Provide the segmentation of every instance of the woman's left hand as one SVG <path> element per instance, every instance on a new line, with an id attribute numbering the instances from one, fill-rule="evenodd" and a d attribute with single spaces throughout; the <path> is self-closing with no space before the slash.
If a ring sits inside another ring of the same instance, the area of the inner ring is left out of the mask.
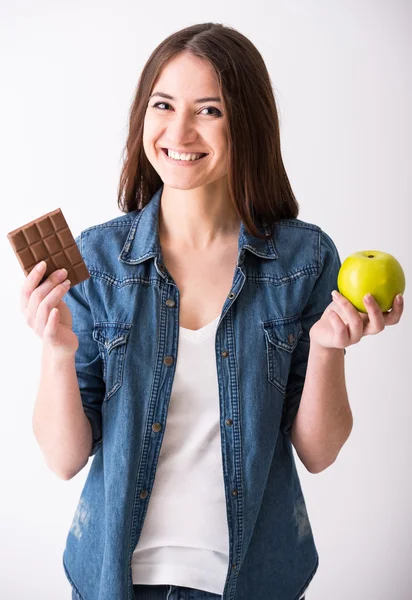
<path id="1" fill-rule="evenodd" d="M 397 296 L 394 301 L 391 311 L 383 313 L 375 299 L 372 295 L 369 302 L 364 298 L 367 314 L 358 311 L 350 301 L 334 289 L 332 293 L 333 301 L 325 310 L 321 317 L 312 327 L 309 333 L 311 341 L 315 341 L 318 345 L 330 348 L 338 348 L 343 349 L 360 341 L 363 336 L 379 334 L 388 325 L 393 325 L 399 323 L 403 310 L 403 295 L 401 302 L 397 302 Z"/>

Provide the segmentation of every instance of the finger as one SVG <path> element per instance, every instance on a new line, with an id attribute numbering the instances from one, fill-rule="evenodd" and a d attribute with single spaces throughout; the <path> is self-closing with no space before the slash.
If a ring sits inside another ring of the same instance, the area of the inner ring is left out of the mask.
<path id="1" fill-rule="evenodd" d="M 332 293 L 332 298 L 336 301 L 348 323 L 349 332 L 350 343 L 357 343 L 362 338 L 364 331 L 364 323 L 358 311 L 350 301 L 338 292 L 335 289 Z"/>
<path id="2" fill-rule="evenodd" d="M 55 306 L 51 311 L 48 317 L 43 333 L 43 339 L 46 341 L 54 341 L 56 337 L 58 329 L 57 328 L 60 319 L 60 315 L 59 311 Z"/>
<path id="3" fill-rule="evenodd" d="M 403 303 L 396 307 L 394 306 L 398 303 L 395 303 L 390 312 L 383 313 L 383 318 L 386 328 L 386 325 L 395 325 L 400 321 L 403 311 Z"/>
<path id="4" fill-rule="evenodd" d="M 338 302 L 333 301 L 327 308 L 326 311 L 332 310 L 336 312 L 344 323 L 348 326 L 348 321 L 342 310 L 339 305 Z M 369 322 L 369 318 L 367 313 L 363 313 L 359 312 L 358 313 L 362 321 L 364 328 Z"/>
<path id="5" fill-rule="evenodd" d="M 50 274 L 48 278 L 41 284 L 34 288 L 31 292 L 26 305 L 26 318 L 28 316 L 34 319 L 40 302 L 49 294 L 51 290 L 67 278 L 67 272 L 65 268 L 61 270 L 57 270 Z"/>
<path id="6" fill-rule="evenodd" d="M 403 294 L 398 294 L 395 298 L 392 308 L 391 312 L 386 313 L 383 315 L 384 319 L 385 325 L 393 325 L 399 322 L 403 312 L 404 307 Z M 398 302 L 397 298 L 400 298 L 401 302 Z"/>
<path id="7" fill-rule="evenodd" d="M 348 324 L 347 320 L 341 307 L 339 303 L 335 301 L 332 301 L 328 306 L 326 310 L 328 312 L 335 312 L 345 324 L 346 325 Z"/>
<path id="8" fill-rule="evenodd" d="M 40 303 L 37 309 L 35 321 L 36 323 L 36 331 L 41 335 L 47 325 L 51 311 L 60 303 L 63 297 L 67 292 L 70 287 L 70 282 L 68 279 L 55 287 L 49 293 Z"/>
<path id="9" fill-rule="evenodd" d="M 34 289 L 37 287 L 43 276 L 46 269 L 46 265 L 45 261 L 42 261 L 34 267 L 26 277 L 25 281 L 22 287 L 20 297 L 20 307 L 23 312 L 26 308 L 28 304 L 29 298 Z"/>
<path id="10" fill-rule="evenodd" d="M 375 299 L 371 294 L 367 294 L 363 299 L 369 318 L 370 323 L 366 327 L 364 331 L 364 335 L 374 335 L 382 331 L 385 327 L 385 323 L 384 316 L 379 305 Z"/>
<path id="11" fill-rule="evenodd" d="M 330 319 L 334 330 L 335 336 L 334 346 L 338 348 L 345 348 L 350 342 L 350 334 L 348 324 L 346 324 L 335 310 L 331 309 L 330 312 Z"/>

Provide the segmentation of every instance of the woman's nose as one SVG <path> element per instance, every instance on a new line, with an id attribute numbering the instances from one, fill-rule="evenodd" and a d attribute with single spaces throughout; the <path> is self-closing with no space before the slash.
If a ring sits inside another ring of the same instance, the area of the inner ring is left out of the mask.
<path id="1" fill-rule="evenodd" d="M 189 145 L 195 141 L 197 137 L 197 135 L 193 121 L 185 115 L 177 115 L 168 123 L 167 130 L 167 138 L 177 147 Z"/>

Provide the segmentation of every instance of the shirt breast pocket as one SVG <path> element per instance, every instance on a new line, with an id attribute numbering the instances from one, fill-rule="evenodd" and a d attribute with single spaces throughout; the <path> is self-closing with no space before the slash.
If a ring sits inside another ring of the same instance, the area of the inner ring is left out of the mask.
<path id="1" fill-rule="evenodd" d="M 103 376 L 106 386 L 106 392 L 104 400 L 108 401 L 121 386 L 123 382 L 123 376 L 126 352 L 131 325 L 126 323 L 110 322 L 99 322 L 94 325 L 93 336 L 99 347 L 99 353 L 101 357 L 103 365 Z"/>
<path id="2" fill-rule="evenodd" d="M 287 384 L 292 358 L 292 354 L 295 349 L 302 334 L 302 328 L 299 314 L 294 316 L 276 319 L 264 322 L 263 326 L 265 334 L 267 361 L 267 372 L 269 382 L 277 388 L 282 394 L 286 393 Z"/>

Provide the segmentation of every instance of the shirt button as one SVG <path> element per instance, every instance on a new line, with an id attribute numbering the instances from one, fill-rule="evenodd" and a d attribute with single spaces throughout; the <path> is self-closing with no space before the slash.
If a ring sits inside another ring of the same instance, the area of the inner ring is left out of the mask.
<path id="1" fill-rule="evenodd" d="M 148 491 L 146 490 L 142 490 L 140 494 L 140 498 L 143 499 L 145 499 L 148 495 Z"/>
<path id="2" fill-rule="evenodd" d="M 174 361 L 172 356 L 166 356 L 164 359 L 164 363 L 167 367 L 168 366 L 172 365 Z"/>
<path id="3" fill-rule="evenodd" d="M 154 423 L 152 426 L 152 430 L 155 432 L 159 432 L 162 428 L 162 425 L 159 423 Z"/>
<path id="4" fill-rule="evenodd" d="M 229 352 L 226 350 L 225 350 L 221 352 L 221 356 L 225 358 L 229 356 Z"/>
<path id="5" fill-rule="evenodd" d="M 294 342 L 295 338 L 294 334 L 289 334 L 288 337 L 288 341 L 291 345 Z"/>
<path id="6" fill-rule="evenodd" d="M 237 496 L 238 495 L 238 491 L 237 490 L 233 490 L 232 493 L 233 496 Z"/>
<path id="7" fill-rule="evenodd" d="M 232 426 L 233 424 L 233 420 L 229 418 L 227 419 L 226 420 L 226 425 Z"/>
<path id="8" fill-rule="evenodd" d="M 233 299 L 235 296 L 236 295 L 232 292 L 230 293 L 229 293 L 228 297 L 229 299 Z"/>
<path id="9" fill-rule="evenodd" d="M 232 569 L 236 569 L 237 567 L 237 565 L 236 564 L 232 564 Z"/>
<path id="10" fill-rule="evenodd" d="M 175 305 L 175 301 L 173 299 L 169 298 L 166 301 L 166 305 L 169 307 L 174 307 Z"/>

